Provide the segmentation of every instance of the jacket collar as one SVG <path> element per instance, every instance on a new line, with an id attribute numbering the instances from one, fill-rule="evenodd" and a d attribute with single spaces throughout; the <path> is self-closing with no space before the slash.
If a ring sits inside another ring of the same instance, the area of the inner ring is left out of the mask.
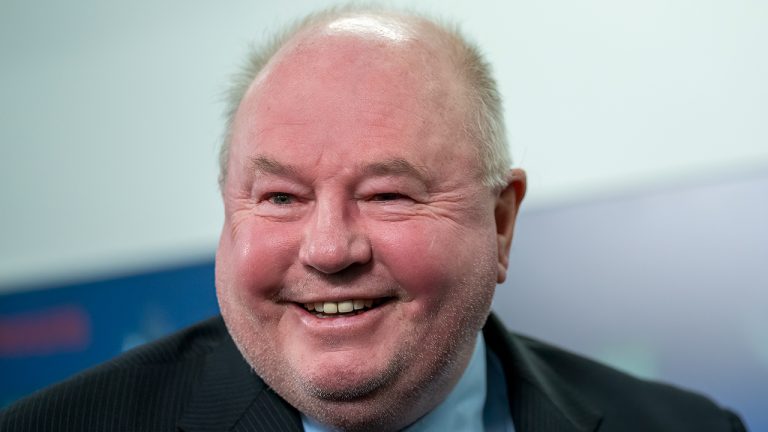
<path id="1" fill-rule="evenodd" d="M 272 431 L 301 432 L 302 428 L 298 411 L 282 399 L 257 376 L 243 358 L 224 326 L 220 317 L 217 325 L 222 333 L 220 338 L 221 342 L 205 357 L 203 369 L 191 396 L 177 425 L 179 429 L 188 432 L 241 431 Z"/>
<path id="2" fill-rule="evenodd" d="M 517 432 L 547 432 L 551 431 L 586 432 L 594 431 L 599 425 L 602 417 L 598 410 L 578 395 L 577 391 L 560 379 L 558 374 L 548 366 L 518 337 L 508 332 L 496 315 L 491 314 L 483 330 L 487 345 L 500 359 L 504 369 L 511 412 Z"/>

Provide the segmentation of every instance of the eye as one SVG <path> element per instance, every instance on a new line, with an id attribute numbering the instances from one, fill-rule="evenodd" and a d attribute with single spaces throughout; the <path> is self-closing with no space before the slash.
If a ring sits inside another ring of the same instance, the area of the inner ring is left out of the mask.
<path id="1" fill-rule="evenodd" d="M 391 192 L 387 192 L 385 193 L 379 193 L 372 196 L 371 199 L 373 201 L 391 201 L 403 199 L 407 198 L 406 196 L 399 193 Z"/>
<path id="2" fill-rule="evenodd" d="M 267 199 L 270 203 L 277 205 L 288 205 L 294 203 L 296 200 L 295 196 L 291 194 L 282 192 L 276 192 L 268 194 Z"/>

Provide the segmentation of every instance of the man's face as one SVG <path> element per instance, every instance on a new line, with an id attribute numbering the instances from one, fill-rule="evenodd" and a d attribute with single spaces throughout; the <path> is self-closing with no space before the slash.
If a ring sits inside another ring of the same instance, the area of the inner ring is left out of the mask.
<path id="1" fill-rule="evenodd" d="M 325 35 L 284 49 L 246 94 L 233 125 L 228 177 L 224 186 L 225 220 L 216 261 L 217 294 L 227 326 L 250 365 L 281 395 L 304 412 L 326 422 L 342 423 L 382 417 L 382 410 L 431 408 L 421 392 L 441 392 L 458 378 L 472 350 L 475 338 L 487 315 L 496 283 L 506 267 L 499 255 L 497 227 L 494 215 L 498 197 L 479 182 L 479 163 L 464 130 L 465 116 L 464 90 L 440 62 L 401 42 L 345 35 Z"/>

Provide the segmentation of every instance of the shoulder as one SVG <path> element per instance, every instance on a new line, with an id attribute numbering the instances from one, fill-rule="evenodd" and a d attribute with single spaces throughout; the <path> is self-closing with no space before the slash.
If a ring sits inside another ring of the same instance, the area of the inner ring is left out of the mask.
<path id="1" fill-rule="evenodd" d="M 579 399 L 602 413 L 601 430 L 712 431 L 741 431 L 746 430 L 737 415 L 720 407 L 705 395 L 667 384 L 638 378 L 595 361 L 534 339 L 518 335 L 510 335 L 512 339 L 527 352 L 539 373 L 548 376 L 548 384 L 562 392 Z"/>
<path id="2" fill-rule="evenodd" d="M 664 383 L 638 378 L 587 358 L 530 338 L 518 336 L 519 340 L 525 345 L 564 382 L 571 388 L 579 390 L 581 396 L 597 403 L 608 413 L 637 416 L 648 418 L 673 418 L 687 415 L 701 419 L 708 419 L 708 423 L 713 424 L 723 417 L 725 411 L 707 397 L 701 394 Z"/>
<path id="3" fill-rule="evenodd" d="M 0 430 L 108 430 L 124 428 L 128 425 L 135 425 L 134 429 L 158 430 L 173 429 L 176 416 L 183 406 L 203 366 L 206 356 L 228 335 L 220 318 L 213 318 L 170 336 L 127 352 L 105 363 L 83 372 L 21 400 L 0 413 Z"/>

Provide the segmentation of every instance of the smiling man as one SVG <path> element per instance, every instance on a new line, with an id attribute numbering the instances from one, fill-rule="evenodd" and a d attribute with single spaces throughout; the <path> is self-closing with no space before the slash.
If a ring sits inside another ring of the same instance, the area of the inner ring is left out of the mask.
<path id="1" fill-rule="evenodd" d="M 233 117 L 222 186 L 226 217 L 217 256 L 217 290 L 223 317 L 240 351 L 266 383 L 302 412 L 326 424 L 353 428 L 374 426 L 389 430 L 406 427 L 434 408 L 458 382 L 475 348 L 477 336 L 487 317 L 496 283 L 504 280 L 515 215 L 526 188 L 523 171 L 509 171 L 508 162 L 483 164 L 477 152 L 505 153 L 504 142 L 483 142 L 483 127 L 476 124 L 483 102 L 498 116 L 498 99 L 484 100 L 476 81 L 490 82 L 476 54 L 453 35 L 426 21 L 392 15 L 353 14 L 307 25 L 280 47 L 247 88 Z"/>
<path id="2" fill-rule="evenodd" d="M 416 16 L 394 12 L 346 9 L 314 14 L 255 55 L 233 88 L 220 179 L 226 215 L 216 258 L 216 287 L 222 316 L 140 349 L 16 404 L 5 415 L 2 430 L 278 430 L 475 431 L 743 431 L 739 418 L 703 397 L 668 386 L 642 381 L 553 347 L 508 333 L 489 312 L 496 285 L 505 280 L 514 224 L 526 185 L 523 171 L 510 168 L 499 97 L 488 67 L 476 49 L 452 30 Z"/>

